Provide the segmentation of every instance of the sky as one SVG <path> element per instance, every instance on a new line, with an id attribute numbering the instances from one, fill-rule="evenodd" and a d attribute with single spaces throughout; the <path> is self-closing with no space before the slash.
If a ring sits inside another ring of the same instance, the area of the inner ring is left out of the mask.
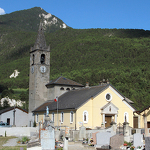
<path id="1" fill-rule="evenodd" d="M 8 14 L 13 12 L 16 11 L 33 8 L 34 7 L 40 7 L 44 9 L 45 11 L 54 15 L 60 19 L 66 24 L 71 27 L 76 29 L 99 28 L 106 28 L 110 29 L 114 28 L 121 29 L 139 29 L 150 30 L 150 0 L 0 0 L 0 15 Z"/>

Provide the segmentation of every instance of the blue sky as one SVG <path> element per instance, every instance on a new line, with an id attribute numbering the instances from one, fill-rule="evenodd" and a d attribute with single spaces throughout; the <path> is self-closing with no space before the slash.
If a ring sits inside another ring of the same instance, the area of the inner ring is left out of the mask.
<path id="1" fill-rule="evenodd" d="M 33 7 L 40 7 L 44 9 L 45 11 L 54 15 L 62 20 L 69 26 L 73 28 L 79 29 L 92 28 L 110 28 L 108 29 L 114 28 L 135 29 L 139 29 L 150 30 L 150 0 L 0 0 L 0 14 L 7 13 L 7 14 L 16 11 L 27 9 L 29 9 Z"/>

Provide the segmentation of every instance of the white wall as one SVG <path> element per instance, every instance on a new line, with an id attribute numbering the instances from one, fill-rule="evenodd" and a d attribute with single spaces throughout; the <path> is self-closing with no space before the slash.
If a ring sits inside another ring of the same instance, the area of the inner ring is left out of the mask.
<path id="1" fill-rule="evenodd" d="M 29 137 L 31 132 L 37 132 L 38 133 L 39 132 L 38 127 L 6 127 L 8 128 L 4 127 L 0 127 L 0 135 L 1 135 L 5 136 L 5 130 L 6 132 L 6 136 L 17 136 L 17 137 L 22 136 L 28 136 Z"/>
<path id="2" fill-rule="evenodd" d="M 17 108 L 15 110 L 16 110 L 15 115 L 15 123 L 16 127 L 28 126 L 28 113 L 24 112 Z M 14 110 L 10 110 L 10 111 L 3 113 L 0 115 L 1 117 L 0 118 L 1 120 L 0 121 L 7 122 L 7 118 L 10 118 L 10 125 L 13 125 L 13 112 Z"/>

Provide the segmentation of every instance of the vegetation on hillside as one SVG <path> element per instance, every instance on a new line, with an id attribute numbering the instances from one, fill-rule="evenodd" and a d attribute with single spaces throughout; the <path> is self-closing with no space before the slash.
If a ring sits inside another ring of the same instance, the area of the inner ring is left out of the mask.
<path id="1" fill-rule="evenodd" d="M 47 44 L 48 46 L 50 43 L 51 51 L 51 57 L 50 61 L 51 65 L 50 72 L 50 79 L 54 79 L 61 75 L 80 83 L 84 84 L 88 81 L 92 87 L 92 85 L 98 85 L 101 80 L 105 79 L 109 79 L 110 83 L 125 96 L 134 101 L 134 105 L 137 109 L 141 109 L 145 107 L 150 104 L 150 70 L 149 66 L 150 62 L 149 58 L 150 56 L 150 31 L 130 29 L 74 29 L 68 28 L 66 29 L 61 29 L 55 32 L 51 33 L 47 32 L 45 33 Z M 25 31 L 18 29 L 16 32 L 16 28 L 12 28 L 8 30 L 5 28 L 0 27 L 0 49 L 0 78 L 1 84 L 7 87 L 12 88 L 28 88 L 29 70 L 29 55 L 30 47 L 34 45 L 35 39 L 36 41 L 37 32 L 31 31 Z M 16 68 L 20 73 L 17 78 L 10 79 L 9 77 Z M 26 28 L 23 25 L 22 28 Z"/>

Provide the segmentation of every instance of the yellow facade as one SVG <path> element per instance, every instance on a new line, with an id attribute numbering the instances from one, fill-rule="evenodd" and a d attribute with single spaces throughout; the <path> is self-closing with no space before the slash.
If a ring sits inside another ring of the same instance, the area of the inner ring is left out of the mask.
<path id="1" fill-rule="evenodd" d="M 150 128 L 150 105 L 149 107 L 141 112 L 138 117 L 139 117 L 140 123 L 140 128 L 144 128 L 144 123 L 148 124 L 147 125 L 147 128 Z"/>
<path id="2" fill-rule="evenodd" d="M 65 128 L 63 127 L 68 126 L 71 128 L 76 129 L 80 129 L 78 128 L 82 126 L 82 123 L 85 127 L 94 129 L 100 127 L 104 124 L 106 125 L 106 120 L 104 119 L 110 119 L 118 124 L 121 123 L 121 124 L 125 122 L 126 120 L 129 124 L 129 126 L 133 127 L 133 113 L 135 110 L 125 101 L 123 96 L 120 93 L 110 86 L 98 94 L 92 97 L 83 104 L 78 108 L 75 110 L 59 110 L 57 116 L 57 111 L 50 111 L 49 117 L 53 120 L 53 113 L 54 115 L 54 125 L 57 126 L 61 126 L 61 128 Z M 44 118 L 44 113 L 46 112 L 40 112 L 39 115 L 39 121 L 43 120 Z M 111 101 L 107 101 L 106 99 L 106 95 L 108 92 L 111 96 Z M 73 122 L 71 122 L 71 112 L 73 112 Z M 62 117 L 62 112 L 63 114 L 63 122 L 61 121 Z M 58 119 L 57 117 L 58 115 Z"/>

